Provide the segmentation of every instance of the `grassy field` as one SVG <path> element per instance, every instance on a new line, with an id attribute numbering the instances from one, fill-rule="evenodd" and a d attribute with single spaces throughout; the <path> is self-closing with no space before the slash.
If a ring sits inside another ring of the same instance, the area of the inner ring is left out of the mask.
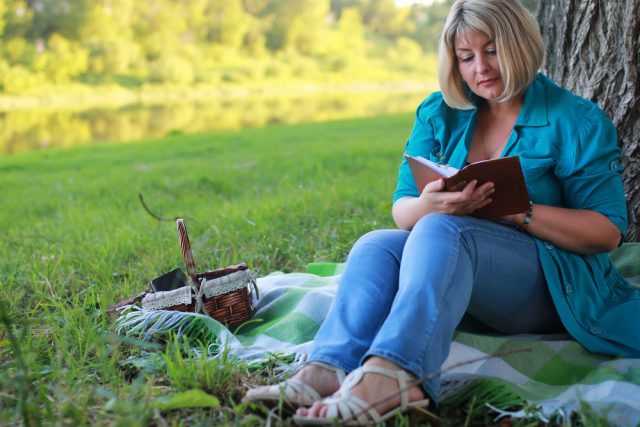
<path id="1" fill-rule="evenodd" d="M 186 217 L 197 265 L 204 269 L 245 261 L 263 274 L 274 271 L 302 271 L 310 261 L 342 261 L 356 238 L 370 229 L 391 226 L 390 207 L 398 162 L 412 123 L 412 114 L 365 119 L 189 136 L 176 136 L 150 141 L 46 151 L 0 158 L 0 287 L 0 425 L 263 425 L 266 421 L 264 410 L 249 411 L 238 403 L 247 381 L 269 381 L 270 365 L 256 371 L 230 360 L 211 361 L 188 356 L 176 342 L 159 347 L 124 340 L 110 332 L 111 319 L 104 313 L 108 305 L 141 291 L 146 281 L 183 264 L 173 221 L 157 221 L 143 208 L 138 195 L 142 195 L 150 210 L 161 217 Z M 474 401 L 444 413 L 445 424 L 483 425 L 489 420 Z M 154 351 L 156 363 L 143 366 L 123 362 L 146 351 Z M 179 395 L 171 401 L 167 396 L 200 389 L 209 395 Z M 286 425 L 287 421 L 276 418 L 271 424 Z M 184 408 L 195 401 L 200 407 Z"/>

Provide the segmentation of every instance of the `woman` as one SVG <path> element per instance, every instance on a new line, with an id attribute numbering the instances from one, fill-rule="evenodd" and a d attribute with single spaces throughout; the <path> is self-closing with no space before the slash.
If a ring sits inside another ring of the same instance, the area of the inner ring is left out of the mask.
<path id="1" fill-rule="evenodd" d="M 517 0 L 459 0 L 452 6 L 440 41 L 438 74 L 442 93 L 435 93 L 420 105 L 405 152 L 462 168 L 466 163 L 506 156 L 519 156 L 532 204 L 528 211 L 491 221 L 473 218 L 473 211 L 491 202 L 492 182 L 479 186 L 473 181 L 461 192 L 442 192 L 443 181 L 435 181 L 418 190 L 405 160 L 401 163 L 392 214 L 399 230 L 377 230 L 362 237 L 352 249 L 333 306 L 318 333 L 309 363 L 284 384 L 250 390 L 244 400 L 276 400 L 282 395 L 286 401 L 301 406 L 293 420 L 301 424 L 326 424 L 338 420 L 365 425 L 438 399 L 440 379 L 425 377 L 439 370 L 449 351 L 454 330 L 464 315 L 475 323 L 505 334 L 567 332 L 592 352 L 640 357 L 640 328 L 632 326 L 640 307 L 640 292 L 630 286 L 613 268 L 606 253 L 619 245 L 626 228 L 626 204 L 622 186 L 615 128 L 597 106 L 559 87 L 538 72 L 545 49 L 536 23 Z M 395 392 L 394 399 L 382 400 Z"/>

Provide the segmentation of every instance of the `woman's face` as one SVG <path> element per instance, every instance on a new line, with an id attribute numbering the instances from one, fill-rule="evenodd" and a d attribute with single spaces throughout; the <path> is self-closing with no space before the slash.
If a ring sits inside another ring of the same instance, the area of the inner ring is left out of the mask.
<path id="1" fill-rule="evenodd" d="M 495 42 L 487 37 L 484 33 L 472 31 L 462 36 L 456 37 L 454 45 L 458 68 L 463 79 L 472 91 L 477 95 L 487 100 L 497 99 L 504 92 L 504 83 L 500 72 Z"/>

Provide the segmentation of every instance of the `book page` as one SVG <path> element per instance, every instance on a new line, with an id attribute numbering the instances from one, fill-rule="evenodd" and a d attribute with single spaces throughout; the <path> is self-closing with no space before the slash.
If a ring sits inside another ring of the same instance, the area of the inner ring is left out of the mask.
<path id="1" fill-rule="evenodd" d="M 439 164 L 431 161 L 425 158 L 420 156 L 416 156 L 415 159 L 416 159 L 427 166 L 431 169 L 438 173 L 446 178 L 448 178 L 456 174 L 459 170 L 453 167 L 443 164 Z"/>

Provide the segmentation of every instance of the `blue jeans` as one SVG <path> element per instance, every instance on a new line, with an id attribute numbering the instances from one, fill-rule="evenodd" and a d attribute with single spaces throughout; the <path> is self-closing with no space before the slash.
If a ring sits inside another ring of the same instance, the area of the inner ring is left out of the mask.
<path id="1" fill-rule="evenodd" d="M 326 318 L 318 331 L 310 360 L 321 361 L 352 371 L 362 364 L 367 357 L 376 356 L 389 360 L 420 378 L 438 371 L 449 353 L 454 331 L 464 316 L 501 333 L 557 333 L 563 329 L 548 291 L 533 238 L 509 225 L 469 217 L 443 214 L 429 214 L 421 219 L 410 232 L 405 230 L 377 230 L 366 234 L 358 240 L 350 252 L 336 297 Z M 434 378 L 422 382 L 423 390 L 436 402 L 439 395 L 440 379 Z"/>

